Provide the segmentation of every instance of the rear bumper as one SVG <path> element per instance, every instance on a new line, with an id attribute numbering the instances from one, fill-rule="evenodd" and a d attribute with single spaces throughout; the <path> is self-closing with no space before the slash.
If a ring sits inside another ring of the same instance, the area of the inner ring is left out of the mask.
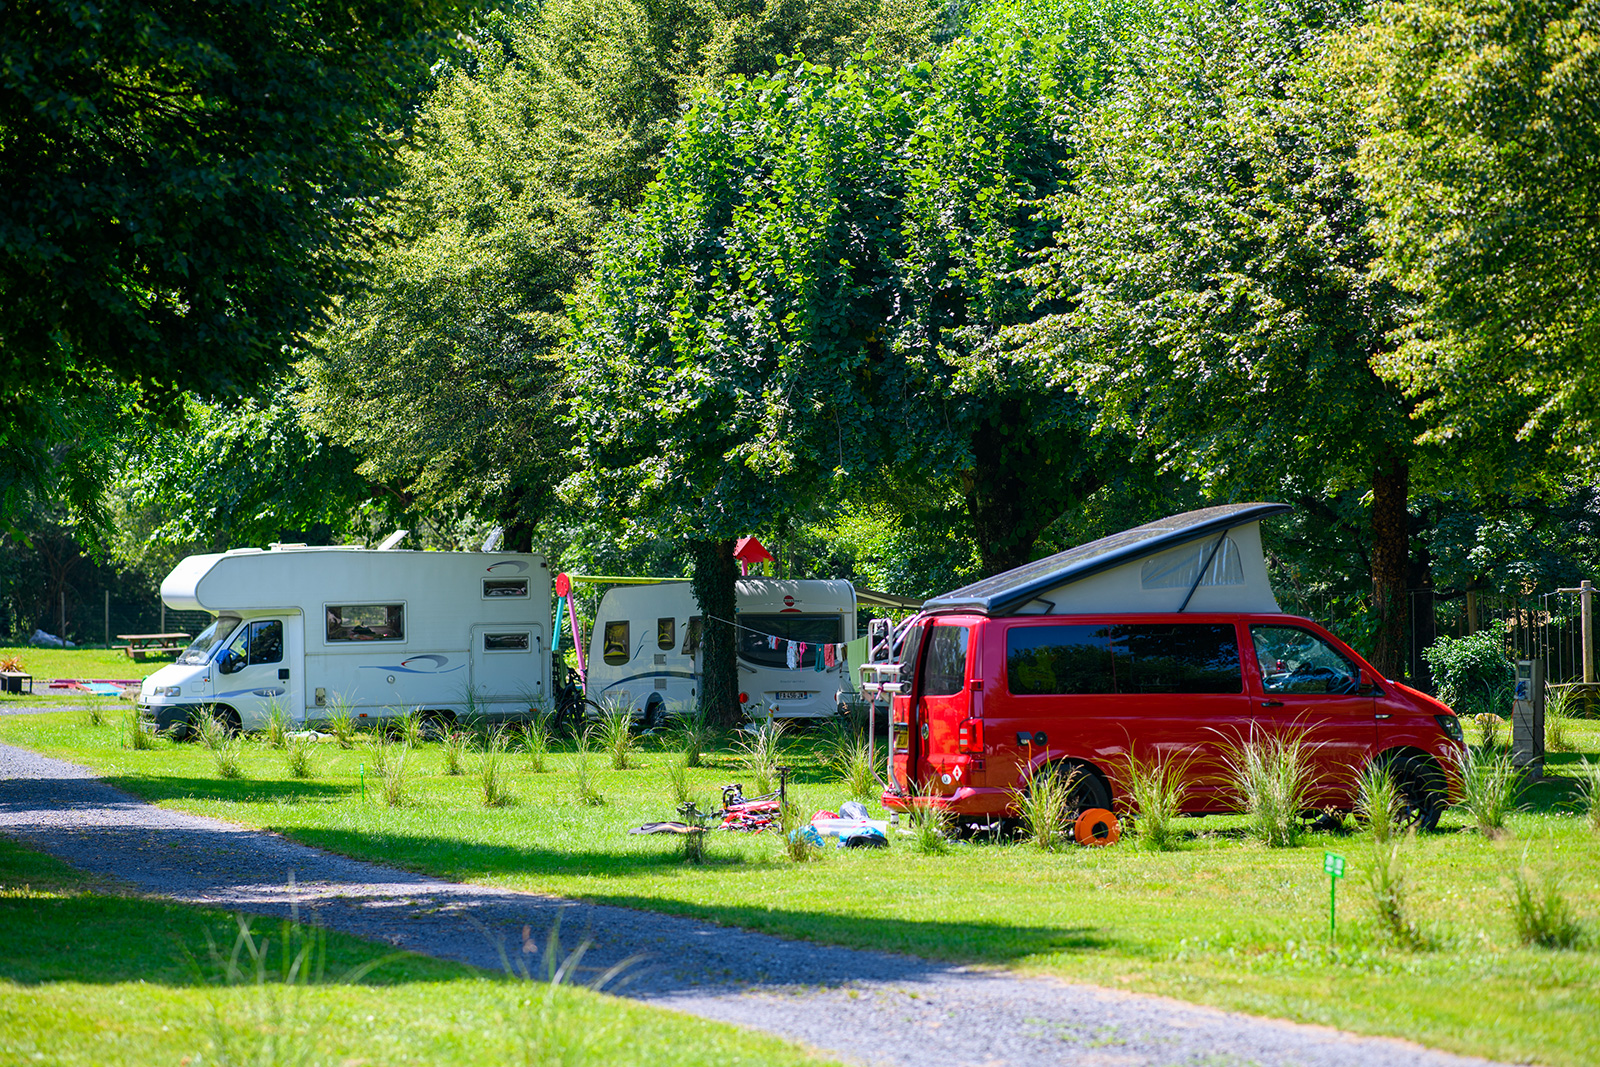
<path id="1" fill-rule="evenodd" d="M 885 791 L 879 800 L 887 810 L 906 811 L 915 806 L 922 807 L 933 806 L 958 815 L 989 816 L 1005 816 L 1014 814 L 1015 801 L 1010 791 L 991 787 L 975 787 L 963 786 L 948 792 L 909 797 L 902 794 Z"/>

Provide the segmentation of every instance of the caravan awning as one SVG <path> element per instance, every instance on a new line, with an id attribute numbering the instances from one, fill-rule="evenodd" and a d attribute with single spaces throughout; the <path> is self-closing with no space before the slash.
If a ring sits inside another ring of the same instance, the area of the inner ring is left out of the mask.
<path id="1" fill-rule="evenodd" d="M 1293 510 L 1289 504 L 1255 502 L 1212 507 L 1174 515 L 1067 550 L 924 601 L 925 611 L 961 610 L 1000 615 L 1013 613 L 1039 595 L 1170 549 Z"/>

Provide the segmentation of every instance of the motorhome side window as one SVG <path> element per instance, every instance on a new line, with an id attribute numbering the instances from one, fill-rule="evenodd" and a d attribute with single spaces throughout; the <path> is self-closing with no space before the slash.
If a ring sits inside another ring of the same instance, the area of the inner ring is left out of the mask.
<path id="1" fill-rule="evenodd" d="M 404 641 L 404 604 L 381 604 L 376 605 L 331 605 L 326 608 L 326 641 L 331 642 Z"/>
<path id="2" fill-rule="evenodd" d="M 662 650 L 672 650 L 676 643 L 676 618 L 659 618 L 657 625 L 657 635 L 658 647 Z"/>
<path id="3" fill-rule="evenodd" d="M 257 620 L 240 628 L 228 646 L 228 653 L 236 657 L 232 670 L 237 670 L 247 665 L 277 663 L 283 660 L 283 625 L 281 620 Z"/>
<path id="4" fill-rule="evenodd" d="M 527 598 L 529 594 L 529 580 L 525 578 L 484 578 L 482 582 L 482 597 L 486 599 L 512 597 L 512 598 Z"/>
<path id="5" fill-rule="evenodd" d="M 776 614 L 760 615 L 741 613 L 738 617 L 736 644 L 738 657 L 751 664 L 777 668 L 787 668 L 788 642 L 800 642 L 806 645 L 800 660 L 801 669 L 813 669 L 821 655 L 821 644 L 840 643 L 841 619 L 839 615 Z"/>
<path id="6" fill-rule="evenodd" d="M 1243 689 L 1235 629 L 1229 624 L 1134 624 L 1112 625 L 1078 625 L 1011 627 L 1007 633 L 1007 684 L 1012 693 L 1024 695 L 1060 694 L 1157 693 L 1191 694 L 1240 693 Z"/>
<path id="7" fill-rule="evenodd" d="M 487 652 L 524 652 L 530 649 L 530 633 L 524 632 L 494 633 L 484 633 L 483 638 L 483 650 Z"/>
<path id="8" fill-rule="evenodd" d="M 691 616 L 685 629 L 685 634 L 681 654 L 692 657 L 698 654 L 701 639 L 702 621 L 701 616 Z"/>
<path id="9" fill-rule="evenodd" d="M 627 664 L 631 660 L 630 626 L 628 621 L 613 621 L 605 623 L 604 630 L 603 659 L 606 664 L 616 666 Z"/>
<path id="10" fill-rule="evenodd" d="M 955 695 L 964 688 L 970 630 L 963 626 L 933 626 L 929 632 L 923 662 L 922 694 L 929 696 Z"/>

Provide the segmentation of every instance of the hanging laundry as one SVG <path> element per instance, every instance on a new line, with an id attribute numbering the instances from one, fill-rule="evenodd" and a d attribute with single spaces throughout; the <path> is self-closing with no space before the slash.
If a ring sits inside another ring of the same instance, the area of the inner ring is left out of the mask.
<path id="1" fill-rule="evenodd" d="M 803 645 L 797 642 L 789 641 L 786 644 L 786 662 L 788 669 L 799 669 L 801 653 L 803 649 Z"/>
<path id="2" fill-rule="evenodd" d="M 779 639 L 774 635 L 767 635 L 768 648 L 772 650 L 778 649 L 779 645 Z"/>
<path id="3" fill-rule="evenodd" d="M 823 645 L 823 659 L 826 669 L 833 669 L 836 664 L 836 646 L 832 643 Z"/>
<path id="4" fill-rule="evenodd" d="M 814 670 L 819 673 L 826 671 L 824 651 L 831 646 L 825 645 L 819 645 L 814 655 L 815 659 Z"/>

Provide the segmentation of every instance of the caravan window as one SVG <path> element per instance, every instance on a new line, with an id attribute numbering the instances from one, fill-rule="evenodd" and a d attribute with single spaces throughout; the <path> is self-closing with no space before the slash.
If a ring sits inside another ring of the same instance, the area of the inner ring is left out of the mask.
<path id="1" fill-rule="evenodd" d="M 529 594 L 529 582 L 527 578 L 484 578 L 482 582 L 482 597 L 486 599 L 507 597 L 520 598 L 527 598 Z"/>
<path id="2" fill-rule="evenodd" d="M 657 633 L 658 647 L 663 650 L 670 650 L 676 645 L 676 627 L 674 618 L 659 618 L 657 626 Z"/>
<path id="3" fill-rule="evenodd" d="M 801 668 L 814 668 L 821 652 L 820 644 L 841 642 L 841 619 L 840 615 L 811 615 L 795 613 L 765 615 L 740 614 L 738 618 L 737 655 L 749 664 L 778 668 L 787 668 L 787 641 L 804 642 L 807 646 L 801 658 Z M 776 649 L 772 647 L 771 636 L 779 639 Z"/>
<path id="4" fill-rule="evenodd" d="M 508 633 L 484 633 L 483 638 L 483 650 L 487 652 L 527 652 L 530 647 L 530 634 L 526 632 L 510 632 Z"/>
<path id="5" fill-rule="evenodd" d="M 331 605 L 326 607 L 326 641 L 331 642 L 404 641 L 404 604 L 382 604 L 377 605 Z"/>
<path id="6" fill-rule="evenodd" d="M 691 616 L 688 621 L 681 653 L 686 656 L 693 657 L 698 654 L 701 640 L 702 626 L 702 618 L 698 616 Z"/>
<path id="7" fill-rule="evenodd" d="M 628 621 L 612 621 L 604 624 L 603 659 L 606 664 L 614 666 L 625 665 L 632 658 L 630 648 L 630 625 Z"/>

